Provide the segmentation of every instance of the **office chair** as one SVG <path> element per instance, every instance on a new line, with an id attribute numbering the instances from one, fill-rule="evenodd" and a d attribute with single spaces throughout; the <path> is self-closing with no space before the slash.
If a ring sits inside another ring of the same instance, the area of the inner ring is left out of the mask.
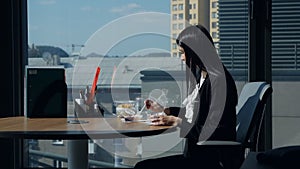
<path id="1" fill-rule="evenodd" d="M 265 82 L 250 82 L 245 84 L 239 96 L 238 103 L 236 108 L 237 112 L 237 127 L 236 125 L 237 134 L 236 141 L 203 141 L 196 143 L 200 146 L 213 146 L 217 148 L 220 152 L 220 158 L 222 165 L 224 169 L 237 169 L 240 167 L 246 156 L 246 152 L 251 151 L 257 151 L 258 146 L 259 134 L 261 126 L 263 121 L 266 103 L 273 90 L 271 86 Z"/>

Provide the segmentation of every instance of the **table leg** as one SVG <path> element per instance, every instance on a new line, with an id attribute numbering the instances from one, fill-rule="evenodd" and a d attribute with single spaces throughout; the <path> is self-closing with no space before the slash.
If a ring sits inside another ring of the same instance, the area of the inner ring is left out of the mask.
<path id="1" fill-rule="evenodd" d="M 86 139 L 84 140 L 69 140 L 68 143 L 68 169 L 88 169 L 88 140 Z"/>

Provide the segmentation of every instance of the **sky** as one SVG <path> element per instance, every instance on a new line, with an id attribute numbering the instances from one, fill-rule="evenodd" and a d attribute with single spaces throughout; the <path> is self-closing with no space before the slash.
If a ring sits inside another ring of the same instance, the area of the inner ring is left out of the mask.
<path id="1" fill-rule="evenodd" d="M 116 55 L 128 55 L 142 51 L 160 51 L 169 50 L 170 46 L 169 30 L 170 25 L 166 16 L 170 14 L 170 0 L 28 0 L 28 42 L 31 47 L 32 44 L 39 45 L 49 45 L 59 47 L 70 53 L 74 52 L 89 53 L 94 52 L 99 54 Z M 76 46 L 74 51 L 72 51 L 72 43 Z M 84 48 L 79 47 L 84 44 Z"/>

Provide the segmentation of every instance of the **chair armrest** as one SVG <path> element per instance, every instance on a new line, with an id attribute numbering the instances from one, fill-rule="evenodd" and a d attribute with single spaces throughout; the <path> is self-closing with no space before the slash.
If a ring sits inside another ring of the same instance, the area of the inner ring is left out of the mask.
<path id="1" fill-rule="evenodd" d="M 241 143 L 240 142 L 232 141 L 221 141 L 210 140 L 206 141 L 200 141 L 196 144 L 200 146 L 201 146 L 205 145 L 204 146 L 208 145 L 209 146 L 241 146 Z"/>

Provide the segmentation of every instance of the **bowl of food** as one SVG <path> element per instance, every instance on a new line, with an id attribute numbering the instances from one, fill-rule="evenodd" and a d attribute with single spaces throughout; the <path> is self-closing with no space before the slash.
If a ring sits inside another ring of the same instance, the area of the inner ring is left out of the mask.
<path id="1" fill-rule="evenodd" d="M 125 117 L 132 116 L 136 114 L 135 106 L 135 102 L 133 101 L 118 101 L 114 103 L 114 104 L 116 108 L 116 115 L 119 117 Z"/>

